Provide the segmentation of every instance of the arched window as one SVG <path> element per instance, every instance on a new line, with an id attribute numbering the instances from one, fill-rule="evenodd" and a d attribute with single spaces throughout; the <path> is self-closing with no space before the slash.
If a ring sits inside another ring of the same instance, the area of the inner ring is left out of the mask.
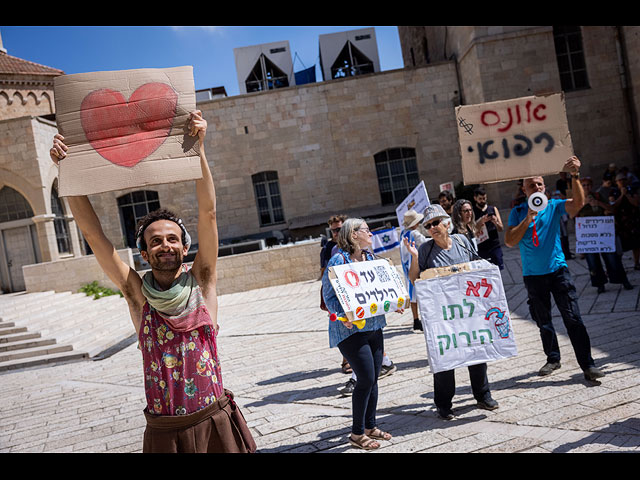
<path id="1" fill-rule="evenodd" d="M 54 185 L 51 191 L 51 204 L 52 212 L 55 216 L 54 221 L 54 227 L 56 236 L 56 240 L 59 253 L 71 253 L 70 243 L 70 239 L 67 221 L 65 217 L 63 205 L 58 195 L 56 186 Z"/>
<path id="2" fill-rule="evenodd" d="M 280 195 L 277 171 L 265 171 L 252 175 L 252 179 L 258 211 L 260 226 L 265 226 L 285 222 L 284 213 Z"/>
<path id="3" fill-rule="evenodd" d="M 374 155 L 377 174 L 382 205 L 395 204 L 399 204 L 419 183 L 419 176 L 417 168 L 415 149 L 411 148 L 392 148 L 381 152 Z"/>
<path id="4" fill-rule="evenodd" d="M 33 217 L 34 213 L 28 202 L 22 194 L 10 187 L 6 186 L 0 190 L 0 223 Z"/>
<path id="5" fill-rule="evenodd" d="M 136 232 L 136 225 L 139 219 L 143 217 L 148 213 L 160 208 L 160 204 L 157 191 L 136 191 L 123 195 L 117 199 L 120 215 L 122 230 L 126 240 L 126 245 L 130 248 L 136 248 L 135 234 Z"/>

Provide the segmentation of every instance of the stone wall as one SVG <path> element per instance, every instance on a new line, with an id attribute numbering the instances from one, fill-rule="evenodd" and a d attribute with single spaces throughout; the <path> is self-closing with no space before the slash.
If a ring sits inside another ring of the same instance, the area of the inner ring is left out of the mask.
<path id="1" fill-rule="evenodd" d="M 85 256 L 23 266 L 23 274 L 27 293 L 53 290 L 58 292 L 67 291 L 75 292 L 84 285 L 96 280 L 99 285 L 115 289 L 115 285 L 111 282 L 98 263 L 94 255 Z M 131 249 L 121 249 L 116 252 L 125 263 L 133 267 L 134 263 Z"/>
<path id="2" fill-rule="evenodd" d="M 218 258 L 218 286 L 217 291 L 220 295 L 297 282 L 318 280 L 320 272 L 319 263 L 320 244 L 319 240 Z M 73 258 L 52 262 L 47 262 L 24 266 L 23 271 L 27 292 L 46 291 L 50 290 L 61 291 L 76 291 L 81 287 L 95 280 L 100 285 L 115 289 L 114 285 L 103 272 L 94 256 L 90 255 L 78 258 Z M 134 266 L 131 249 L 121 249 L 116 252 L 127 265 Z M 380 256 L 392 259 L 395 266 L 400 266 L 399 248 Z"/>

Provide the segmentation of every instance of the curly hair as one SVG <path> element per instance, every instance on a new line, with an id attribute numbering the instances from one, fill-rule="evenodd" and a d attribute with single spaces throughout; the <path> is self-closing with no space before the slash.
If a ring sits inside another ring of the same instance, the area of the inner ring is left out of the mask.
<path id="1" fill-rule="evenodd" d="M 182 224 L 182 220 L 174 213 L 166 209 L 160 209 L 150 212 L 139 220 L 136 227 L 136 241 L 139 251 L 147 251 L 147 245 L 144 237 L 144 233 L 147 227 L 153 222 L 161 220 L 168 220 L 177 224 L 181 229 L 182 233 L 181 240 L 184 246 L 191 242 L 185 228 Z"/>
<path id="2" fill-rule="evenodd" d="M 472 205 L 470 201 L 465 199 L 460 199 L 453 205 L 452 214 L 452 221 L 455 228 L 459 233 L 467 234 L 471 236 L 471 237 L 475 237 L 475 234 L 473 226 L 475 225 L 475 216 Z M 470 227 L 462 222 L 462 214 L 461 209 L 466 205 L 468 205 L 472 208 L 471 227 Z"/>

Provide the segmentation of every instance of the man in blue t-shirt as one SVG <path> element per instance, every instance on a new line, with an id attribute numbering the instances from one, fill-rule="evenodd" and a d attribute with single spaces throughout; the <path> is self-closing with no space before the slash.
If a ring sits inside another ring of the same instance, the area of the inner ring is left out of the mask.
<path id="1" fill-rule="evenodd" d="M 539 327 L 544 351 L 547 357 L 547 363 L 539 370 L 539 375 L 548 375 L 560 367 L 560 352 L 556 333 L 552 323 L 551 308 L 551 294 L 554 299 L 563 319 L 578 362 L 587 380 L 593 381 L 605 375 L 595 365 L 591 353 L 590 339 L 579 312 L 576 289 L 572 281 L 562 249 L 560 235 L 560 224 L 562 215 L 567 214 L 573 218 L 580 210 L 584 204 L 584 194 L 579 178 L 580 160 L 574 156 L 565 163 L 564 170 L 572 173 L 572 186 L 573 198 L 564 200 L 550 199 L 546 208 L 540 212 L 535 212 L 528 207 L 528 202 L 524 202 L 511 210 L 505 237 L 505 245 L 510 248 L 519 245 L 522 263 L 524 283 L 528 293 L 528 302 L 531 315 Z M 545 185 L 542 177 L 532 177 L 523 180 L 523 190 L 528 197 L 536 192 L 545 193 Z"/>

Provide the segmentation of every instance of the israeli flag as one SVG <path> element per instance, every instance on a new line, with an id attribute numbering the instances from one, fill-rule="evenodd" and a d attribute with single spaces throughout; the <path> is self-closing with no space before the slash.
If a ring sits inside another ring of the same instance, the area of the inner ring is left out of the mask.
<path id="1" fill-rule="evenodd" d="M 396 229 L 392 227 L 387 229 L 374 231 L 370 232 L 373 234 L 372 241 L 373 252 L 377 254 L 381 252 L 391 250 L 400 246 L 398 235 Z"/>

